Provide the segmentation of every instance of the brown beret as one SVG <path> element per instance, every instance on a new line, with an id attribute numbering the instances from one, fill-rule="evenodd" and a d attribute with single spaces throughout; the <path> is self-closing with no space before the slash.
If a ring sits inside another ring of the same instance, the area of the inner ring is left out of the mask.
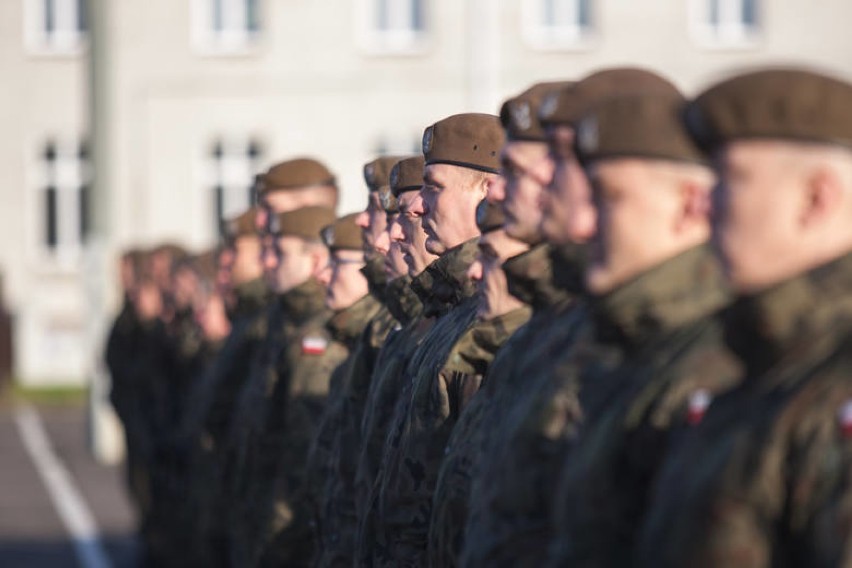
<path id="1" fill-rule="evenodd" d="M 502 206 L 500 204 L 496 204 L 483 200 L 478 205 L 476 211 L 476 219 L 477 225 L 481 233 L 485 233 L 500 229 L 504 226 L 505 218 Z"/>
<path id="2" fill-rule="evenodd" d="M 263 180 L 258 189 L 261 194 L 273 191 L 299 189 L 314 186 L 335 184 L 335 177 L 323 163 L 311 158 L 296 158 L 279 163 L 270 168 L 263 176 Z"/>
<path id="3" fill-rule="evenodd" d="M 704 162 L 704 155 L 692 140 L 683 124 L 682 115 L 687 102 L 683 97 L 670 95 L 666 96 L 643 94 L 610 97 L 595 105 L 592 110 L 576 124 L 575 151 L 579 159 L 584 163 L 608 158 L 633 157 L 692 162 Z"/>
<path id="4" fill-rule="evenodd" d="M 437 122 L 424 130 L 422 148 L 426 165 L 439 164 L 449 164 L 492 173 L 500 173 L 500 151 L 505 141 L 505 135 L 499 117 L 487 114 L 468 113 L 454 115 Z"/>
<path id="5" fill-rule="evenodd" d="M 404 192 L 413 191 L 419 191 L 423 184 L 423 176 L 425 165 L 425 158 L 422 156 L 415 156 L 401 160 L 394 165 L 391 171 L 390 178 L 390 185 L 394 196 L 397 197 Z"/>
<path id="6" fill-rule="evenodd" d="M 765 138 L 836 144 L 852 147 L 852 85 L 832 77 L 805 70 L 793 69 L 771 69 L 744 74 L 719 83 L 698 96 L 687 108 L 685 119 L 689 131 L 699 144 L 709 151 L 733 139 L 752 138 Z"/>
<path id="7" fill-rule="evenodd" d="M 539 109 L 540 122 L 545 126 L 561 124 L 572 125 L 602 99 L 611 96 L 645 93 L 667 95 L 678 95 L 679 91 L 669 80 L 652 71 L 639 68 L 613 68 L 597 72 L 568 87 L 549 94 L 542 103 Z"/>
<path id="8" fill-rule="evenodd" d="M 389 185 L 389 179 L 391 167 L 406 156 L 383 156 L 365 164 L 363 170 L 364 180 L 368 187 L 370 192 L 375 192 L 380 190 L 381 188 Z"/>
<path id="9" fill-rule="evenodd" d="M 322 229 L 321 234 L 323 242 L 332 252 L 338 250 L 353 250 L 362 251 L 364 246 L 363 241 L 363 232 L 361 227 L 356 224 L 356 218 L 359 214 L 353 213 L 337 219 Z"/>
<path id="10" fill-rule="evenodd" d="M 378 191 L 379 201 L 383 210 L 389 214 L 397 213 L 399 211 L 398 202 L 390 187 L 385 186 Z"/>
<path id="11" fill-rule="evenodd" d="M 290 236 L 297 237 L 307 240 L 320 240 L 322 228 L 333 222 L 336 216 L 334 211 L 328 207 L 316 206 L 309 206 L 287 212 L 274 214 L 270 217 L 269 232 L 277 236 Z"/>
<path id="12" fill-rule="evenodd" d="M 257 215 L 258 207 L 252 207 L 240 215 L 229 219 L 224 222 L 222 228 L 222 235 L 225 240 L 231 241 L 243 236 L 260 236 L 255 221 Z"/>
<path id="13" fill-rule="evenodd" d="M 546 133 L 539 120 L 538 114 L 542 101 L 550 94 L 569 87 L 576 83 L 570 81 L 552 82 L 538 83 L 522 93 L 504 102 L 500 111 L 500 118 L 507 135 L 509 141 L 523 141 L 546 142 Z"/>

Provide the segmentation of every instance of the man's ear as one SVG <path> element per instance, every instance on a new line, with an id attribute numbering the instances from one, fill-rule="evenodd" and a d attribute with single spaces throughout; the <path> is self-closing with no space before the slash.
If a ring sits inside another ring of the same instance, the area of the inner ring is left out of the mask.
<path id="1" fill-rule="evenodd" d="M 839 172 L 829 165 L 822 165 L 814 170 L 806 179 L 805 187 L 800 218 L 801 227 L 808 228 L 825 222 L 839 212 L 843 193 L 843 181 Z"/>
<path id="2" fill-rule="evenodd" d="M 311 263 L 311 274 L 316 277 L 325 269 L 329 262 L 329 252 L 326 246 L 317 244 L 316 244 L 311 247 L 310 255 Z"/>
<path id="3" fill-rule="evenodd" d="M 681 214 L 676 227 L 679 231 L 697 224 L 709 223 L 711 210 L 711 187 L 707 184 L 694 179 L 685 179 L 680 186 L 681 204 Z"/>
<path id="4" fill-rule="evenodd" d="M 483 184 L 485 191 L 485 198 L 492 203 L 498 203 L 504 201 L 506 196 L 505 187 L 505 181 L 501 175 L 486 175 Z"/>

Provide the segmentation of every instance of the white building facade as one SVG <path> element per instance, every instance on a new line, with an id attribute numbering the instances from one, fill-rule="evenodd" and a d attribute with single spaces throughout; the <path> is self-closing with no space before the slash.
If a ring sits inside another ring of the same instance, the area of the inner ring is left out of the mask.
<path id="1" fill-rule="evenodd" d="M 845 29 L 852 12 L 849 0 L 402 0 L 7 0 L 0 3 L 0 70 L 7 82 L 0 92 L 0 156 L 0 270 L 4 276 L 6 302 L 15 315 L 16 377 L 27 385 L 83 384 L 98 347 L 87 341 L 86 256 L 82 254 L 91 198 L 89 76 L 91 15 L 99 16 L 107 32 L 95 70 L 109 104 L 93 107 L 109 142 L 109 165 L 98 173 L 109 195 L 103 196 L 107 226 L 104 244 L 111 260 L 122 248 L 171 240 L 198 249 L 214 244 L 218 217 L 236 214 L 247 206 L 252 175 L 285 156 L 319 156 L 337 173 L 343 191 L 341 214 L 361 208 L 365 199 L 360 166 L 380 152 L 404 153 L 417 151 L 423 127 L 447 115 L 466 111 L 497 112 L 500 100 L 539 80 L 577 78 L 601 66 L 641 64 L 667 74 L 689 93 L 729 71 L 742 67 L 781 63 L 807 64 L 852 78 L 852 35 Z"/>

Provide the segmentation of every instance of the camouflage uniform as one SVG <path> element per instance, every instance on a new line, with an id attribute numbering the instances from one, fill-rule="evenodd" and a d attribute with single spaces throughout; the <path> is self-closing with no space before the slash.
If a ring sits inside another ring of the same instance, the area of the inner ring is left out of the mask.
<path id="1" fill-rule="evenodd" d="M 447 448 L 434 497 L 429 539 L 430 566 L 452 566 L 457 564 L 464 534 L 472 473 L 486 435 L 500 424 L 510 406 L 519 394 L 518 389 L 526 384 L 523 380 L 510 381 L 510 370 L 515 369 L 514 364 L 534 347 L 538 331 L 551 317 L 553 310 L 570 300 L 569 294 L 557 288 L 553 282 L 552 265 L 549 245 L 541 245 L 506 261 L 503 265 L 511 294 L 532 307 L 533 314 L 530 320 L 509 338 L 497 354 L 484 379 L 481 389 L 466 407 L 454 429 Z"/>
<path id="2" fill-rule="evenodd" d="M 395 280 L 391 283 L 387 301 L 388 308 L 402 327 L 391 333 L 378 354 L 370 384 L 361 425 L 361 440 L 355 476 L 355 490 L 357 525 L 356 558 L 371 559 L 374 539 L 372 520 L 374 509 L 372 505 L 375 494 L 375 484 L 387 427 L 403 385 L 400 376 L 407 361 L 435 320 L 434 316 L 423 317 L 423 303 L 429 300 L 430 285 L 422 285 L 421 280 L 431 281 L 431 272 L 425 270 L 413 280 L 407 276 Z"/>
<path id="3" fill-rule="evenodd" d="M 571 246 L 556 248 L 545 247 L 533 249 L 526 255 L 508 262 L 504 267 L 512 293 L 532 303 L 536 311 L 529 323 L 511 338 L 486 379 L 481 406 L 472 407 L 472 412 L 484 413 L 474 458 L 466 471 L 470 471 L 469 496 L 457 509 L 461 518 L 441 530 L 443 544 L 435 552 L 439 559 L 471 566 L 537 565 L 534 560 L 542 555 L 541 548 L 546 546 L 550 511 L 550 489 L 554 482 L 554 469 L 560 462 L 564 440 L 579 418 L 576 381 L 570 376 L 555 381 L 553 369 L 580 345 L 586 346 L 590 328 L 588 310 L 581 300 L 584 247 Z M 600 353 L 585 346 L 576 356 L 586 358 Z M 465 507 L 467 511 L 466 525 L 461 529 Z"/>
<path id="4" fill-rule="evenodd" d="M 244 518 L 256 528 L 257 544 L 252 550 L 253 558 L 262 549 L 261 565 L 299 566 L 308 563 L 314 555 L 315 547 L 306 484 L 306 462 L 311 442 L 315 436 L 327 402 L 332 374 L 348 355 L 347 346 L 335 341 L 326 327 L 332 314 L 324 305 L 324 289 L 317 281 L 311 281 L 284 294 L 282 298 L 290 333 L 284 333 L 276 373 L 270 376 L 269 402 L 262 433 L 250 455 L 252 465 L 248 471 L 248 493 L 245 502 Z"/>
<path id="5" fill-rule="evenodd" d="M 391 331 L 400 325 L 387 306 L 390 296 L 398 292 L 398 283 L 393 286 L 379 280 L 375 269 L 370 262 L 363 271 L 369 283 L 372 296 L 383 304 L 376 315 L 372 318 L 357 341 L 347 362 L 348 376 L 343 378 L 344 388 L 341 396 L 333 443 L 330 453 L 332 460 L 328 486 L 318 504 L 318 528 L 321 534 L 322 552 L 319 565 L 351 564 L 355 551 L 355 534 L 357 528 L 355 474 L 361 447 L 361 425 L 378 353 Z"/>
<path id="6" fill-rule="evenodd" d="M 268 288 L 258 279 L 236 287 L 237 304 L 230 314 L 232 329 L 217 356 L 195 388 L 178 436 L 178 444 L 191 454 L 188 478 L 185 515 L 190 519 L 189 526 L 194 527 L 196 544 L 191 547 L 193 551 L 204 551 L 211 554 L 203 562 L 213 565 L 227 563 L 226 531 L 224 526 L 220 463 L 235 408 L 233 401 L 245 381 L 248 365 L 262 345 L 267 332 L 266 306 L 269 300 Z"/>
<path id="7" fill-rule="evenodd" d="M 724 344 L 719 314 L 729 299 L 719 266 L 708 246 L 699 246 L 660 264 L 609 293 L 593 300 L 599 339 L 615 343 L 624 352 L 624 361 L 614 370 L 583 369 L 580 397 L 585 417 L 581 435 L 567 452 L 556 503 L 552 561 L 557 565 L 583 566 L 628 565 L 651 487 L 675 432 L 684 424 L 699 421 L 709 399 L 735 385 L 742 371 Z"/>
<path id="8" fill-rule="evenodd" d="M 467 287 L 471 295 L 465 298 L 460 294 L 467 279 L 467 270 L 476 255 L 478 238 L 450 250 L 438 261 L 442 271 L 432 284 L 435 296 L 453 298 L 455 307 L 437 320 L 409 361 L 402 377 L 404 389 L 397 403 L 384 448 L 380 476 L 377 529 L 379 542 L 388 546 L 377 559 L 381 565 L 419 565 L 425 561 L 432 493 L 447 439 L 461 409 L 460 394 L 474 387 L 464 380 L 469 378 L 442 374 L 454 345 L 474 321 L 480 299 L 470 282 Z"/>
<path id="9" fill-rule="evenodd" d="M 852 356 L 852 255 L 848 255 L 735 303 L 725 324 L 727 340 L 745 365 L 747 377 L 739 387 L 715 400 L 701 423 L 683 434 L 679 445 L 670 454 L 656 484 L 640 535 L 636 565 L 660 567 L 679 566 L 768 566 L 813 567 L 846 566 L 852 563 L 850 531 L 852 524 Z"/>
<path id="10" fill-rule="evenodd" d="M 360 340 L 362 335 L 369 335 L 372 331 L 369 327 L 382 308 L 375 296 L 369 295 L 334 316 L 329 325 L 335 339 L 351 347 L 350 356 L 334 372 L 328 401 L 320 427 L 312 444 L 307 467 L 313 515 L 320 546 L 319 565 L 324 566 L 351 564 L 354 534 L 349 525 L 354 514 L 354 496 L 343 492 L 351 490 L 351 484 L 341 477 L 341 441 L 353 436 L 343 430 L 344 422 L 351 417 L 347 415 L 347 401 L 354 377 L 363 373 L 369 357 L 367 351 L 373 348 Z"/>

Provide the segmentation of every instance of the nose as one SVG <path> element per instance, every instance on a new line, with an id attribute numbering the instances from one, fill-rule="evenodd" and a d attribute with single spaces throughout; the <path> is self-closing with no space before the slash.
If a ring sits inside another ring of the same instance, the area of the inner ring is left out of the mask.
<path id="1" fill-rule="evenodd" d="M 394 221 L 389 228 L 387 232 L 391 241 L 395 242 L 400 242 L 404 241 L 404 234 L 401 226 L 398 221 Z"/>
<path id="2" fill-rule="evenodd" d="M 390 247 L 391 238 L 389 233 L 387 230 L 381 232 L 377 237 L 374 244 L 376 251 L 383 255 L 387 255 Z"/>
<path id="3" fill-rule="evenodd" d="M 271 246 L 264 246 L 261 255 L 261 259 L 263 267 L 268 270 L 272 270 L 278 267 L 278 258 Z"/>
<path id="4" fill-rule="evenodd" d="M 501 175 L 495 178 L 493 182 L 489 185 L 486 199 L 491 203 L 498 203 L 504 201 L 506 198 L 506 179 Z"/>
<path id="5" fill-rule="evenodd" d="M 356 225 L 364 229 L 369 228 L 369 215 L 367 211 L 362 211 L 356 216 L 355 221 Z"/>
<path id="6" fill-rule="evenodd" d="M 467 274 L 468 278 L 475 282 L 481 281 L 483 276 L 483 266 L 481 260 L 477 259 L 472 263 L 468 269 Z"/>
<path id="7" fill-rule="evenodd" d="M 422 189 L 417 195 L 410 205 L 408 209 L 410 214 L 417 216 L 422 216 L 427 214 L 428 210 L 426 200 L 423 196 Z"/>
<path id="8" fill-rule="evenodd" d="M 255 217 L 255 226 L 258 231 L 265 231 L 268 225 L 268 211 L 263 207 L 258 207 Z"/>

